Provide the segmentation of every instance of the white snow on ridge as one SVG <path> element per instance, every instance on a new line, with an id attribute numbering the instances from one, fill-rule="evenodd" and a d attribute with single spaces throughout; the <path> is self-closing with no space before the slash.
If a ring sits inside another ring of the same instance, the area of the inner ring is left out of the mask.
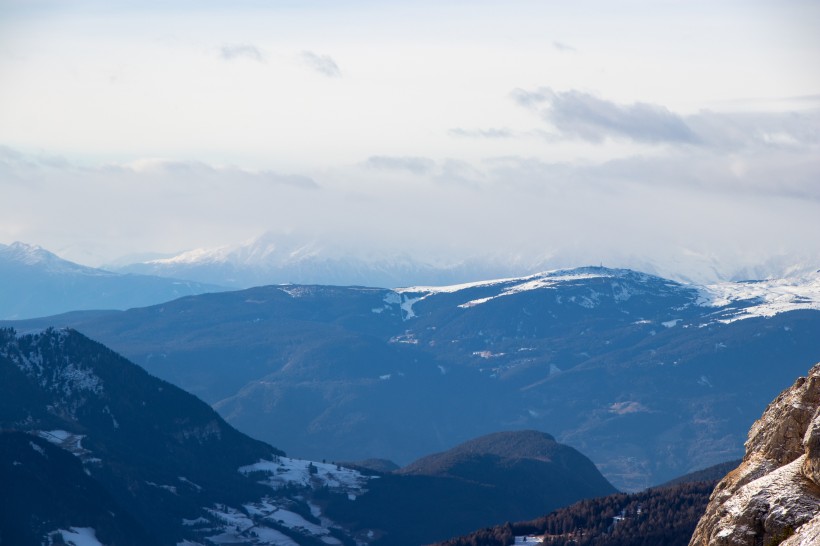
<path id="1" fill-rule="evenodd" d="M 452 293 L 471 288 L 495 286 L 501 284 L 513 284 L 518 287 L 518 291 L 537 289 L 543 286 L 550 286 L 556 282 L 598 278 L 620 278 L 626 276 L 630 276 L 651 278 L 651 275 L 625 269 L 612 269 L 594 266 L 596 267 L 583 267 L 572 269 L 563 269 L 549 270 L 526 276 L 472 282 L 443 286 L 414 286 L 397 288 L 393 291 L 399 293 L 425 293 L 429 294 L 444 293 Z"/>
<path id="2" fill-rule="evenodd" d="M 172 257 L 149 260 L 143 263 L 150 264 L 185 264 L 208 263 L 224 263 L 228 261 L 228 254 L 231 248 L 226 246 L 213 249 L 200 248 L 184 252 Z"/>
<path id="3" fill-rule="evenodd" d="M 725 323 L 753 317 L 769 317 L 785 312 L 804 309 L 820 310 L 820 270 L 806 275 L 779 279 L 736 282 L 724 282 L 707 285 L 680 285 L 681 288 L 698 290 L 697 306 L 717 308 L 716 320 Z M 395 293 L 402 294 L 406 302 L 401 306 L 409 312 L 407 318 L 413 318 L 412 305 L 416 300 L 411 300 L 409 295 L 415 295 L 419 300 L 435 294 L 453 293 L 472 288 L 499 287 L 499 293 L 461 303 L 457 307 L 466 308 L 477 306 L 497 298 L 527 291 L 556 287 L 564 282 L 598 278 L 609 278 L 616 279 L 631 275 L 648 278 L 653 276 L 627 270 L 591 267 L 577 269 L 548 271 L 525 277 L 501 279 L 446 286 L 419 286 L 395 289 Z M 633 295 L 622 284 L 612 281 L 616 301 L 626 301 Z M 593 293 L 593 300 L 583 299 L 575 303 L 586 307 L 594 307 L 598 302 Z M 668 328 L 676 326 L 680 319 L 663 323 Z"/>
<path id="4" fill-rule="evenodd" d="M 706 307 L 724 307 L 739 303 L 746 303 L 742 308 L 730 310 L 725 316 L 719 319 L 720 322 L 727 323 L 754 317 L 770 317 L 784 312 L 804 309 L 809 310 L 820 310 L 820 271 L 812 274 L 791 278 L 741 282 L 729 282 L 713 284 L 699 287 L 699 298 L 696 304 Z"/>
<path id="5" fill-rule="evenodd" d="M 521 281 L 539 276 L 544 274 L 538 274 L 527 277 L 498 279 L 485 281 L 479 281 L 452 285 L 440 286 L 415 286 L 398 288 L 393 291 L 400 294 L 409 293 L 425 293 L 429 294 L 446 293 L 453 293 L 470 288 L 481 287 L 487 287 L 502 284 Z"/>
<path id="6" fill-rule="evenodd" d="M 475 299 L 459 305 L 460 308 L 466 308 L 475 306 L 497 298 L 511 295 L 523 292 L 547 288 L 553 288 L 562 282 L 598 278 L 608 278 L 612 275 L 581 273 L 577 274 L 559 275 L 544 276 L 547 274 L 541 274 L 535 278 L 531 278 L 525 282 L 511 286 L 505 289 L 499 295 Z M 596 303 L 591 300 L 585 299 L 578 304 L 591 309 Z"/>
<path id="7" fill-rule="evenodd" d="M 613 278 L 621 276 L 621 271 L 602 268 L 581 268 L 569 270 L 555 270 L 543 272 L 524 277 L 500 279 L 467 283 L 445 286 L 419 286 L 399 288 L 394 291 L 404 296 L 410 304 L 431 295 L 443 293 L 453 293 L 472 288 L 482 288 L 507 285 L 499 294 L 468 301 L 458 306 L 462 308 L 472 307 L 489 301 L 498 297 L 508 296 L 517 293 L 545 288 L 551 288 L 562 282 L 599 278 Z M 412 300 L 404 294 L 424 294 L 420 297 Z M 408 314 L 407 318 L 412 318 L 413 314 Z"/>

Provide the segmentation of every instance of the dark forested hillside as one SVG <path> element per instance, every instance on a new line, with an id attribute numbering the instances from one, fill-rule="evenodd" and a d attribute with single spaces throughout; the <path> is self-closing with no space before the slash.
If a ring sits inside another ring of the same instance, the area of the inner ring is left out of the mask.
<path id="1" fill-rule="evenodd" d="M 543 543 L 558 546 L 686 546 L 705 507 L 717 481 L 689 481 L 686 476 L 674 485 L 653 488 L 634 494 L 621 493 L 582 501 L 531 521 L 507 524 L 477 531 L 469 535 L 441 542 L 437 546 L 507 546 L 513 544 L 516 537 L 543 536 Z M 726 465 L 716 465 L 722 468 Z"/>
<path id="2" fill-rule="evenodd" d="M 353 529 L 377 529 L 385 533 L 385 537 L 373 544 L 389 546 L 401 545 L 414 546 L 470 530 L 490 522 L 498 523 L 508 520 L 529 518 L 575 501 L 614 492 L 615 488 L 605 479 L 590 460 L 575 449 L 557 442 L 547 433 L 529 430 L 496 433 L 465 442 L 447 451 L 425 457 L 395 472 L 383 475 L 369 485 L 369 491 L 351 503 L 344 498 L 328 496 L 327 515 Z"/>
<path id="3" fill-rule="evenodd" d="M 85 530 L 93 529 L 97 539 L 104 544 L 115 544 L 121 546 L 139 546 L 158 542 L 157 537 L 152 536 L 121 507 L 98 481 L 86 474 L 79 458 L 36 435 L 14 431 L 0 431 L 0 537 L 0 544 L 17 546 L 41 544 L 44 536 L 52 540 L 72 534 L 72 527 Z"/>

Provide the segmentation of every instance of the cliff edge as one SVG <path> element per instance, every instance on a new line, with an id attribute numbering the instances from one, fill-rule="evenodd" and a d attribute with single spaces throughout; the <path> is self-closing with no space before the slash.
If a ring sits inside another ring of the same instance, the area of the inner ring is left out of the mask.
<path id="1" fill-rule="evenodd" d="M 746 452 L 742 463 L 719 482 L 712 494 L 705 513 L 699 522 L 690 542 L 690 546 L 797 546 L 820 545 L 820 363 L 775 399 L 751 428 L 745 446 Z"/>

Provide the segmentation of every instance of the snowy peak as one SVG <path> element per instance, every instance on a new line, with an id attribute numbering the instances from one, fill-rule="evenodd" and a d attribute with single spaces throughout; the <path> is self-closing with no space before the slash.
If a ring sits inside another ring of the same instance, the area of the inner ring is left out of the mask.
<path id="1" fill-rule="evenodd" d="M 8 266 L 13 265 L 22 266 L 31 268 L 35 267 L 50 273 L 67 273 L 93 275 L 114 275 L 113 273 L 83 266 L 63 259 L 41 247 L 20 242 L 15 242 L 10 245 L 0 244 L 0 265 Z"/>
<path id="2" fill-rule="evenodd" d="M 202 248 L 184 252 L 174 257 L 145 261 L 144 264 L 157 265 L 181 265 L 230 264 L 235 266 L 258 267 L 272 267 L 278 264 L 297 262 L 318 255 L 321 250 L 317 243 L 302 240 L 290 235 L 276 235 L 267 233 L 259 237 L 238 245 L 229 245 L 213 248 Z"/>
<path id="3" fill-rule="evenodd" d="M 183 296 L 211 291 L 219 291 L 222 287 L 168 278 L 153 277 L 146 275 L 126 275 L 80 265 L 63 259 L 41 247 L 17 242 L 10 245 L 0 245 L 0 283 L 4 288 L 3 296 L 0 300 L 0 319 L 15 319 L 52 315 L 71 311 L 99 309 L 124 309 L 167 301 Z"/>

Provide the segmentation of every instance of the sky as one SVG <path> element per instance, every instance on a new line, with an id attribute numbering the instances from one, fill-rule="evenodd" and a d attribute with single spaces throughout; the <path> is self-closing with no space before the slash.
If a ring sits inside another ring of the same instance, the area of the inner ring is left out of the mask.
<path id="1" fill-rule="evenodd" d="M 140 1 L 0 0 L 0 243 L 26 241 L 87 265 L 109 264 L 127 256 L 238 244 L 266 233 L 296 234 L 341 254 L 404 254 L 419 260 L 446 262 L 491 255 L 564 267 L 594 263 L 637 268 L 661 263 L 663 272 L 710 270 L 725 276 L 762 274 L 794 265 L 820 267 L 820 2 L 797 0 L 460 1 Z"/>

